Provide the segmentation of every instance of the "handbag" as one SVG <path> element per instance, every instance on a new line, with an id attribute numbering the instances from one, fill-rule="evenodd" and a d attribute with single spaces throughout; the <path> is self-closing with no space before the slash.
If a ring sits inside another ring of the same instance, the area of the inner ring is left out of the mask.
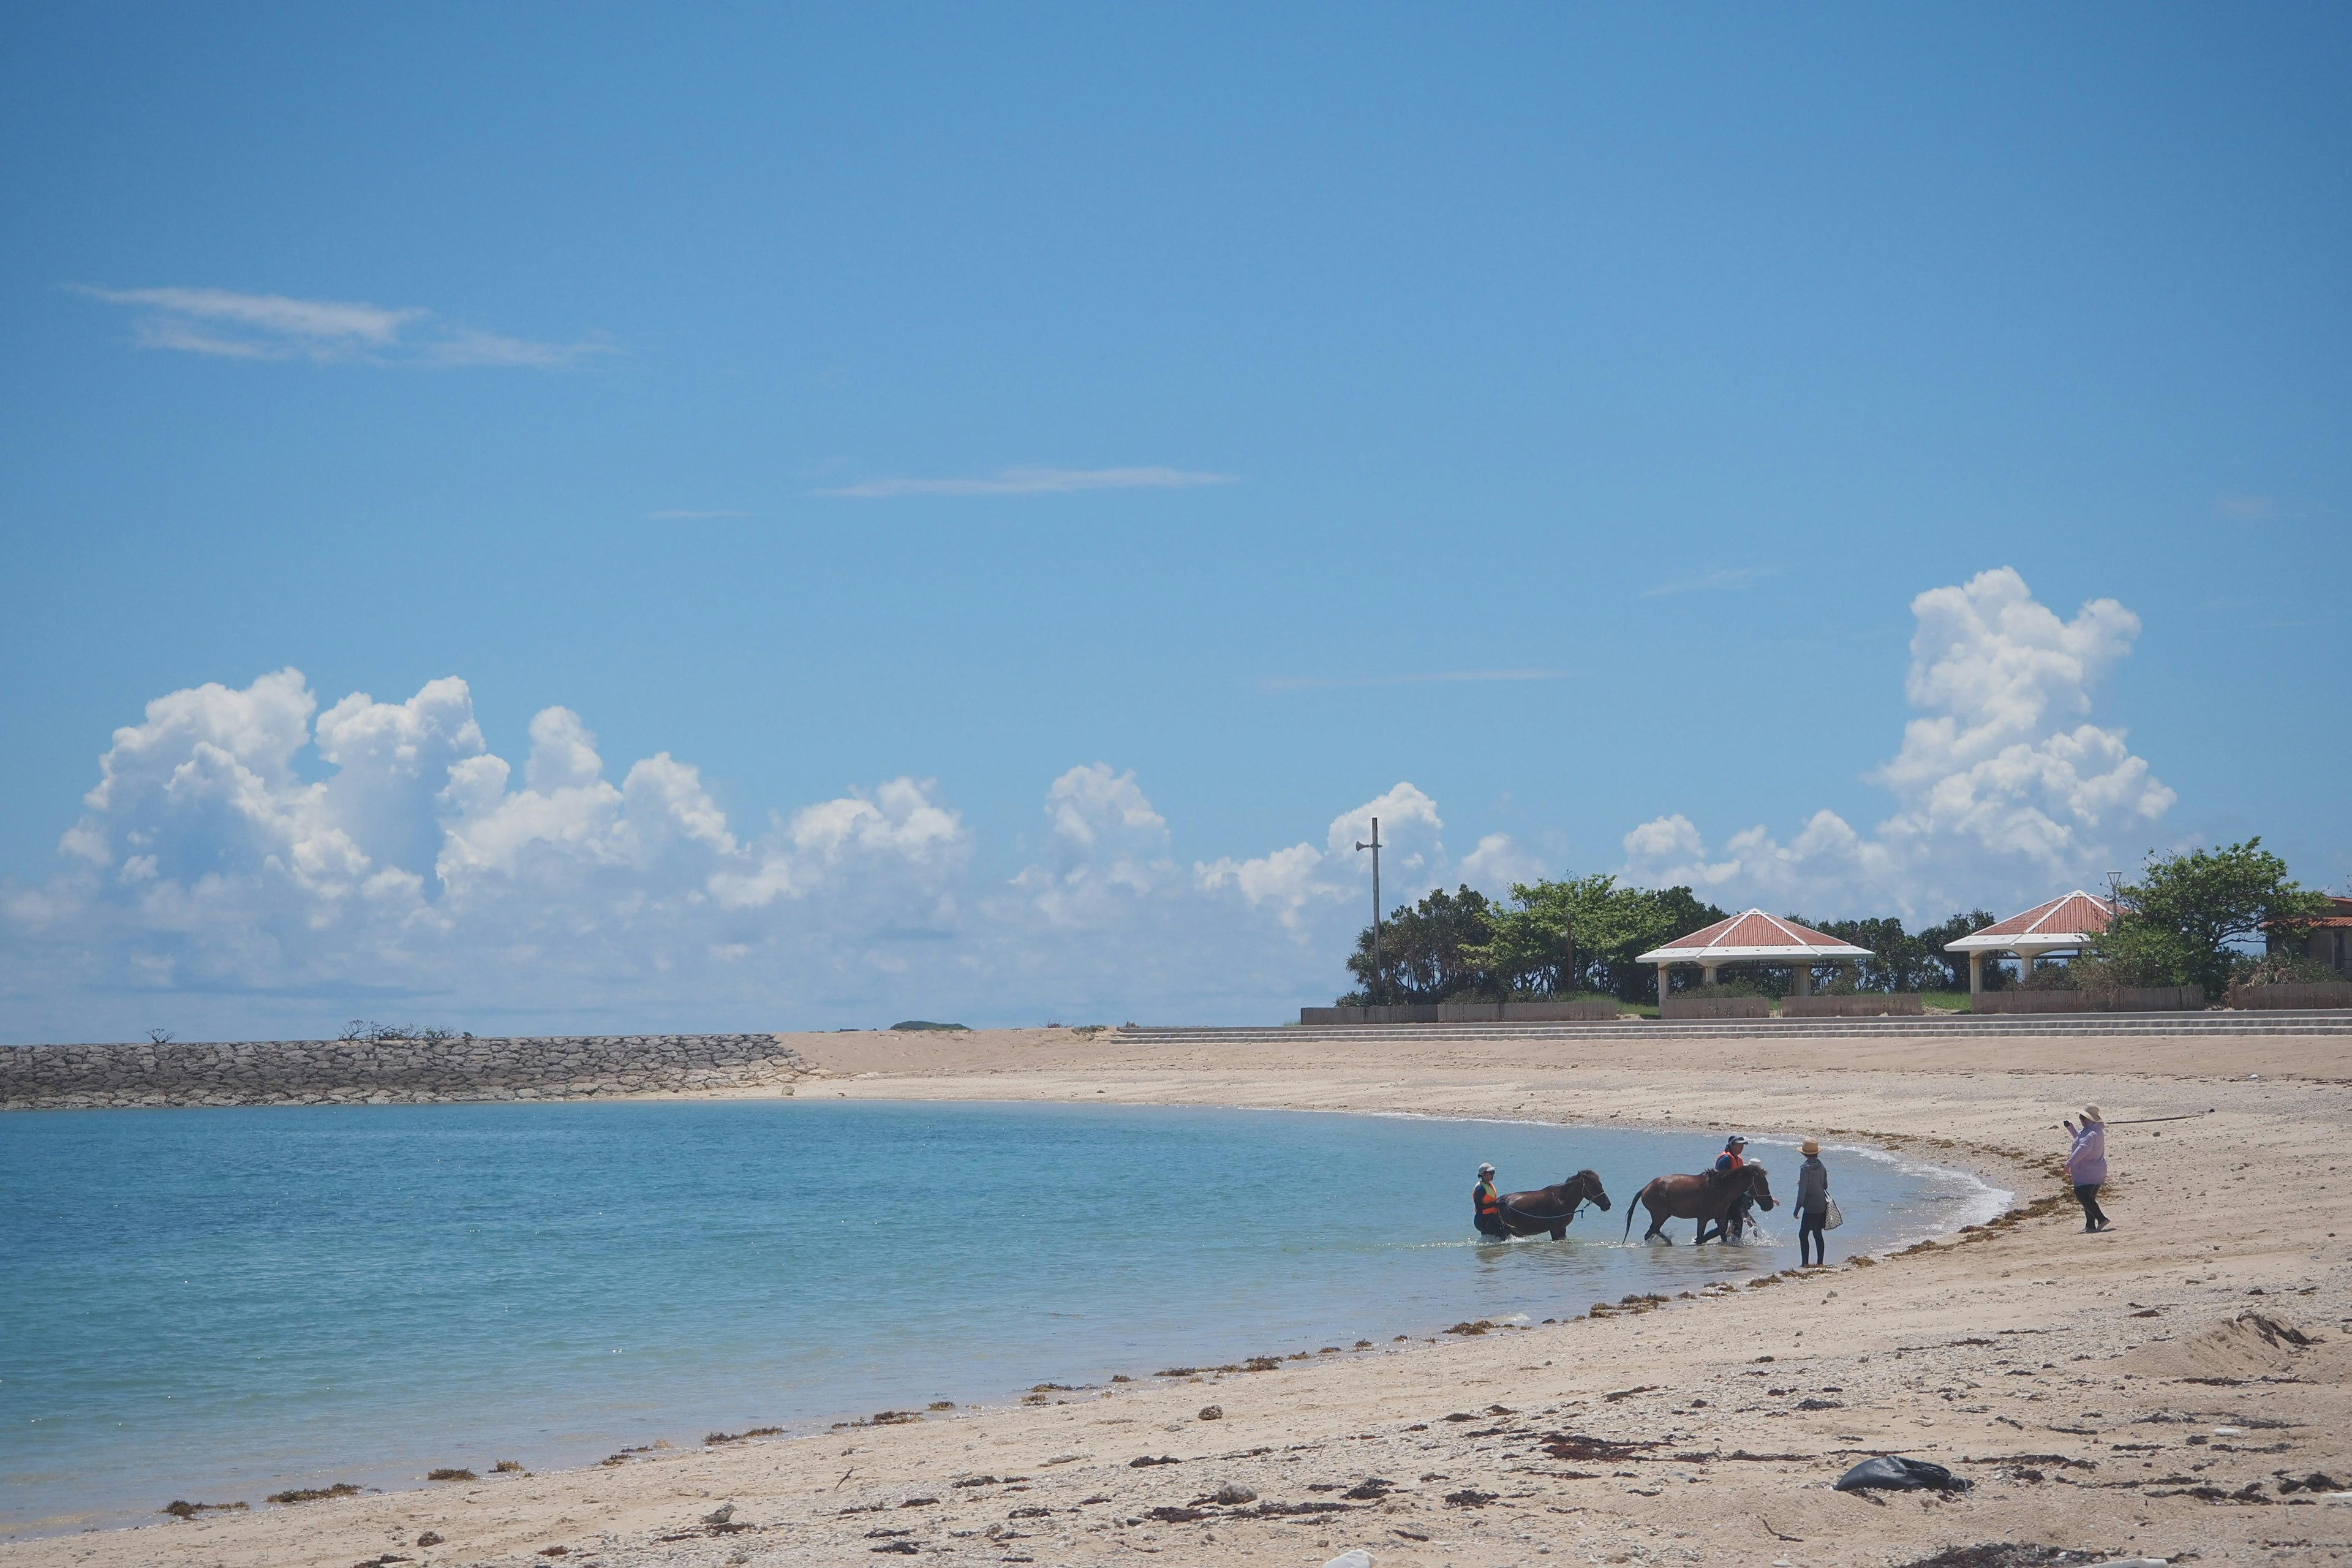
<path id="1" fill-rule="evenodd" d="M 1825 1231 L 1839 1228 L 1843 1223 L 1843 1214 L 1834 1197 L 1825 1197 L 1826 1210 L 1822 1226 Z"/>

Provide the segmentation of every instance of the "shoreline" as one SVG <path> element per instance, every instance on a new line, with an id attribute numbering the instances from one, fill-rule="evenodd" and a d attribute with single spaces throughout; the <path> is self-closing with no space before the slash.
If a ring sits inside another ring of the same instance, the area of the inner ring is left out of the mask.
<path id="1" fill-rule="evenodd" d="M 1564 1322 L 1223 1375 L 1220 1423 L 1198 1420 L 1199 1387 L 1161 1379 L 915 1422 L 726 1446 L 457 1489 L 394 1492 L 171 1525 L 0 1543 L 0 1564 L 289 1563 L 335 1568 L 389 1551 L 417 1563 L 594 1562 L 614 1568 L 642 1563 L 831 1561 L 902 1542 L 961 1560 L 1097 1563 L 1169 1551 L 1186 1563 L 1306 1562 L 1360 1544 L 1383 1563 L 1503 1563 L 1554 1552 L 1577 1560 L 1908 1563 L 1946 1544 L 2009 1541 L 2221 1561 L 2352 1561 L 2352 1505 L 2315 1503 L 2272 1471 L 2347 1473 L 2346 1320 L 2335 1315 L 2352 1280 L 2352 1207 L 2333 1145 L 2352 1108 L 2332 1041 L 2258 1037 L 2221 1072 L 2167 1072 L 2130 1041 L 2001 1042 L 1929 1066 L 1857 1062 L 1836 1038 L 1728 1042 L 1684 1060 L 1631 1064 L 1515 1041 L 1415 1052 L 1092 1047 L 1017 1037 L 938 1048 L 845 1034 L 801 1046 L 814 1066 L 794 1092 L 865 1099 L 1122 1102 L 1367 1111 L 1661 1130 L 1699 1124 L 1854 1139 L 2008 1188 L 2027 1215 L 1808 1275 L 1778 1272 Z M 2053 1203 L 2054 1147 L 2037 1127 L 2091 1097 L 2120 1120 L 2213 1107 L 2213 1114 L 2116 1140 L 2116 1233 L 2084 1238 Z M 1846 1453 L 1904 1452 L 1953 1465 L 1979 1484 L 1955 1501 L 1870 1503 L 1825 1489 Z M 2256 1152 L 2265 1166 L 2310 1167 L 2319 1185 L 2285 1215 L 2247 1185 Z M 1559 1457 L 1559 1436 L 1635 1447 L 1604 1464 Z M 2270 1343 L 2238 1318 L 2252 1309 L 2315 1342 Z M 755 1529 L 700 1524 L 720 1492 Z M 1217 1505 L 1203 1495 L 1230 1481 L 1265 1500 Z M 1028 1479 L 959 1488 L 950 1483 L 1012 1468 Z M 1381 1495 L 1317 1511 L 1366 1483 Z"/>
<path id="2" fill-rule="evenodd" d="M 1948 1152 L 1935 1161 L 1855 1142 L 1824 1145 L 1832 1160 L 1864 1158 L 1905 1175 L 1965 1183 L 1969 1190 L 1941 1197 L 1937 1229 L 1906 1230 L 1876 1237 L 1867 1256 L 1882 1260 L 1924 1239 L 1954 1237 L 1965 1226 L 1986 1223 L 2010 1209 L 2015 1191 L 1998 1185 L 1972 1161 L 1957 1160 Z M 1166 1107 L 1149 1100 L 1112 1100 L 1106 1096 L 1072 1102 L 1081 1111 L 1107 1106 L 1226 1111 L 1279 1116 L 1322 1116 L 1537 1129 L 1567 1134 L 1608 1130 L 1603 1124 L 1533 1118 L 1234 1103 Z M 269 1488 L 319 1488 L 352 1483 L 366 1496 L 425 1495 L 435 1485 L 412 1473 L 395 1479 L 386 1468 L 409 1463 L 362 1458 L 245 1486 L 256 1498 Z M 541 1475 L 584 1473 L 597 1466 L 592 1455 L 625 1444 L 650 1445 L 666 1452 L 681 1448 L 668 1436 L 744 1424 L 733 1417 L 703 1412 L 668 1422 L 638 1423 L 646 1429 L 598 1444 L 570 1444 L 574 1456 L 533 1472 Z M 162 1524 L 156 1510 L 131 1510 L 126 1503 L 58 1517 L 57 1521 L 0 1532 L 0 1543 L 42 1540 L 88 1531 L 141 1529 Z M 775 1441 L 804 1441 L 863 1423 L 878 1400 L 867 1397 L 845 1405 L 791 1415 L 761 1414 L 758 1429 Z M 1793 1239 L 1771 1230 L 1767 1220 L 1763 1243 L 1706 1255 L 1724 1268 L 1718 1279 L 1738 1288 L 1755 1277 L 1790 1273 L 1784 1253 Z M 1016 1382 L 978 1392 L 943 1385 L 936 1393 L 953 1401 L 958 1418 L 1020 1408 L 1024 1394 L 1064 1384 Z M 1463 1321 L 1465 1309 L 1446 1308 L 1426 1321 L 1391 1321 L 1407 1332 L 1366 1350 L 1343 1348 L 1337 1353 L 1350 1361 L 1438 1342 L 1449 1321 Z M 1587 1206 L 1567 1238 L 1586 1247 L 1627 1254 L 1649 1251 L 1644 1243 L 1612 1233 L 1623 1215 Z M 1037 1103 L 1024 1100 L 891 1099 L 879 1095 L 861 1098 L 863 1103 L 913 1106 L 934 1104 L 1003 1105 Z M 1230 1353 L 1194 1343 L 1151 1354 L 1172 1363 L 1213 1364 Z M 1749 1141 L 1759 1161 L 1780 1153 L 1794 1155 L 1795 1141 L 1761 1133 Z M 1702 1127 L 1642 1127 L 1643 1135 L 1686 1136 L 1696 1145 L 1711 1138 Z M 521 1456 L 526 1466 L 544 1462 L 527 1441 L 494 1442 L 489 1446 Z M 1507 1316 L 1488 1312 L 1497 1329 L 1538 1326 L 1530 1310 Z M 629 1097 L 630 1100 L 654 1103 L 698 1102 L 717 1096 L 661 1094 Z M 469 1447 L 462 1442 L 401 1443 L 404 1448 L 450 1455 Z M 1122 1380 L 1149 1384 L 1160 1375 L 1130 1365 L 1121 1368 Z M 1253 1350 L 1300 1359 L 1290 1345 L 1259 1343 Z M 238 1488 L 206 1487 L 190 1496 L 235 1498 Z M 1540 1235 L 1506 1243 L 1559 1247 Z M 1580 1321 L 1588 1314 L 1578 1311 L 1541 1325 Z M 203 1110 L 272 1110 L 285 1107 L 191 1107 Z M 1465 1248 L 1483 1246 L 1467 1233 L 1455 1240 Z M 271 1504 L 249 1500 L 249 1512 L 267 1512 Z M 1048 1368 L 1045 1376 L 1073 1376 L 1072 1368 Z M 1098 1393 L 1107 1384 L 1075 1384 L 1077 1390 Z M 1076 1375 L 1112 1375 L 1108 1365 Z M 191 1482 L 165 1489 L 186 1493 Z M 539 1101 L 549 1106 L 587 1101 Z"/>

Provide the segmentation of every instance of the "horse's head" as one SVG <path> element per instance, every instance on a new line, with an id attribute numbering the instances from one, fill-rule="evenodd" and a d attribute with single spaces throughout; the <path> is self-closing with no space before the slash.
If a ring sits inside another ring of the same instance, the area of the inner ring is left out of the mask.
<path id="1" fill-rule="evenodd" d="M 1764 1210 L 1769 1211 L 1777 1205 L 1771 1194 L 1765 1168 L 1759 1164 L 1748 1164 L 1742 1167 L 1743 1173 L 1747 1176 L 1749 1194 Z"/>
<path id="2" fill-rule="evenodd" d="M 1593 1170 L 1588 1169 L 1579 1172 L 1572 1184 L 1580 1187 L 1585 1197 L 1605 1212 L 1612 1210 L 1612 1204 L 1603 1189 L 1601 1178 Z"/>

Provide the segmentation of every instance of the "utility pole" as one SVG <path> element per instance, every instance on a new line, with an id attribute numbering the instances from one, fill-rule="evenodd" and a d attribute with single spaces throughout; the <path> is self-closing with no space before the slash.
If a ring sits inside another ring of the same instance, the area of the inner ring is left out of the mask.
<path id="1" fill-rule="evenodd" d="M 1370 850 L 1372 855 L 1374 918 L 1373 924 L 1373 1005 L 1382 1005 L 1385 990 L 1381 939 L 1380 849 L 1379 820 L 1376 816 L 1371 819 L 1371 837 L 1370 842 L 1359 841 L 1354 845 L 1357 851 Z"/>

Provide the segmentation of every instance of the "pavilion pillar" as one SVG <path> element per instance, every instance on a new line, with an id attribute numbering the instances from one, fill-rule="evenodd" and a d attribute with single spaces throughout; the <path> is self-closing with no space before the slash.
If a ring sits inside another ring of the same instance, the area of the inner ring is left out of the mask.
<path id="1" fill-rule="evenodd" d="M 1713 986 L 1717 984 L 1717 966 L 1713 964 L 1702 964 L 1702 984 L 1706 986 Z"/>
<path id="2" fill-rule="evenodd" d="M 1969 966 L 1969 987 L 1971 997 L 1982 993 L 1982 964 L 1985 954 L 1980 951 L 1972 951 L 1968 953 Z"/>
<path id="3" fill-rule="evenodd" d="M 1810 996 L 1812 993 L 1812 976 L 1811 962 L 1800 961 L 1794 967 L 1792 978 L 1792 994 L 1800 996 Z"/>
<path id="4" fill-rule="evenodd" d="M 1662 961 L 1656 964 L 1658 994 L 1661 1006 L 1670 994 L 1670 964 L 1666 962 Z"/>

